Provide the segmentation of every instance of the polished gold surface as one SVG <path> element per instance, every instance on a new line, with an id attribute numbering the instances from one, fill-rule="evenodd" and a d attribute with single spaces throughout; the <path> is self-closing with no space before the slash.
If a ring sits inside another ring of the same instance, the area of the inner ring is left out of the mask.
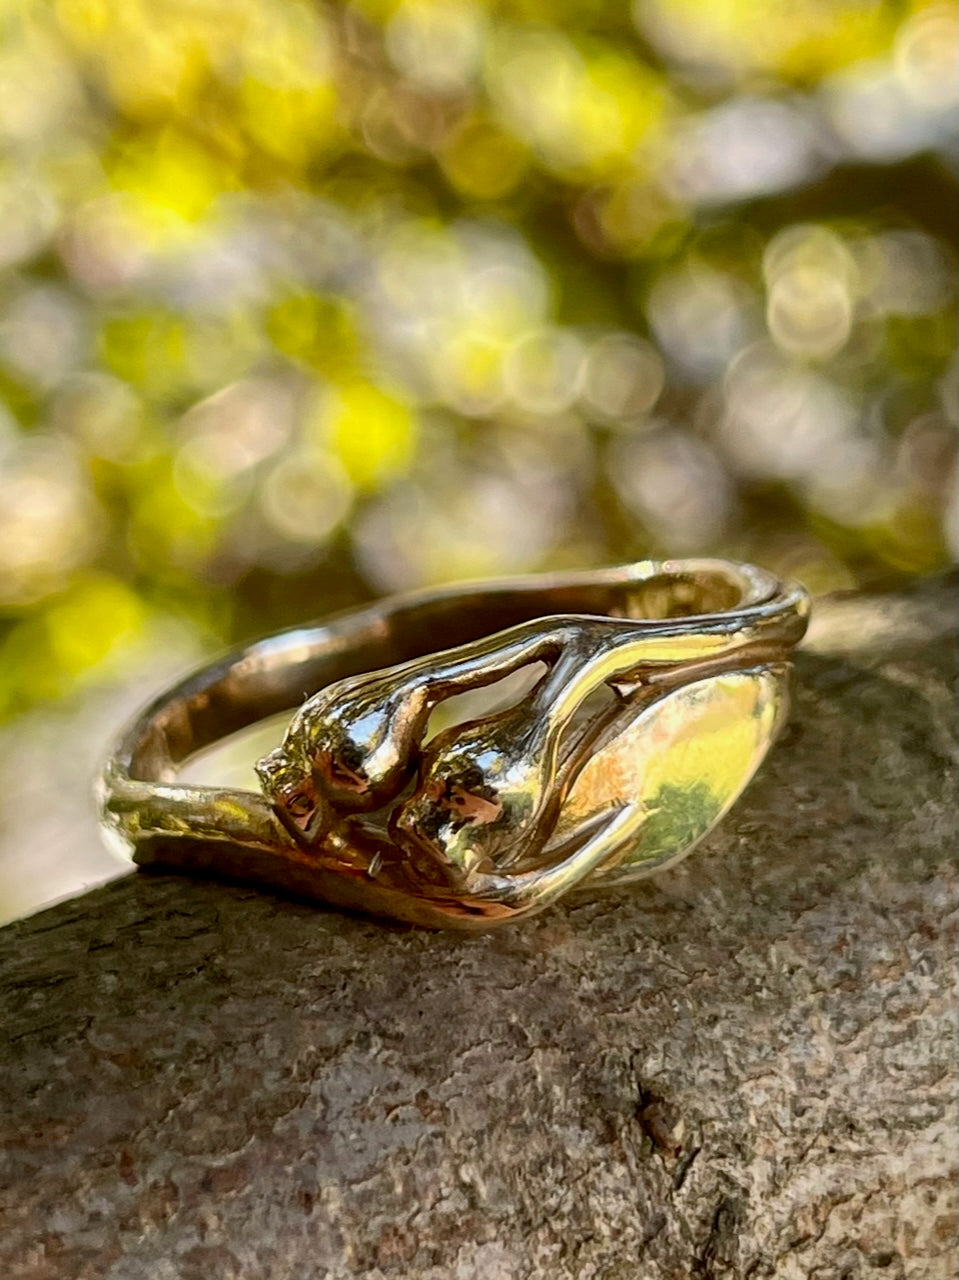
<path id="1" fill-rule="evenodd" d="M 140 863 L 215 872 L 277 885 L 340 905 L 427 925 L 486 926 L 539 910 L 576 885 L 622 883 L 646 874 L 687 853 L 732 804 L 761 762 L 787 714 L 789 651 L 805 631 L 809 601 L 803 589 L 750 566 L 704 560 L 638 564 L 610 570 L 473 584 L 387 600 L 313 627 L 274 636 L 209 667 L 159 699 L 131 726 L 103 777 L 103 813 Z M 256 765 L 264 793 L 178 785 L 177 770 L 188 757 L 232 732 L 299 703 L 280 746 Z M 432 713 L 449 700 L 530 670 L 539 675 L 529 692 L 504 709 L 429 734 Z"/>

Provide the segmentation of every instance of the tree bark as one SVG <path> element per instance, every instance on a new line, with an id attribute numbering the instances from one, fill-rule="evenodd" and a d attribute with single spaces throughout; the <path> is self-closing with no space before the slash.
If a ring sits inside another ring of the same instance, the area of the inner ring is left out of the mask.
<path id="1" fill-rule="evenodd" d="M 0 1052 L 0 1274 L 10 1279 L 180 1280 L 411 1277 L 424 1280 L 653 1280 L 781 1277 L 785 1280 L 944 1280 L 956 1272 L 956 879 L 955 608 L 952 584 L 930 583 L 900 596 L 843 598 L 821 605 L 810 646 L 802 653 L 792 726 L 732 814 L 683 866 L 629 892 L 571 900 L 513 929 L 471 937 L 393 927 L 241 887 L 136 874 L 0 931 L 5 1042 Z"/>

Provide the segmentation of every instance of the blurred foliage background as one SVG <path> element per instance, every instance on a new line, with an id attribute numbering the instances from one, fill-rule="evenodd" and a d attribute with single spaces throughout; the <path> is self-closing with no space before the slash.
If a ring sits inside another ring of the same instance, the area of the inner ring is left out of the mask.
<path id="1" fill-rule="evenodd" d="M 706 551 L 757 560 L 825 590 L 934 571 L 959 551 L 955 291 L 957 83 L 955 7 L 912 0 L 635 0 L 632 6 L 588 0 L 361 0 L 349 5 L 266 0 L 0 0 L 0 709 L 7 774 L 0 765 L 0 893 L 16 905 L 41 900 L 80 872 L 26 867 L 21 811 L 56 810 L 70 759 L 83 792 L 113 725 L 84 709 L 135 670 L 141 695 L 165 661 L 320 614 L 377 593 L 466 576 Z"/>

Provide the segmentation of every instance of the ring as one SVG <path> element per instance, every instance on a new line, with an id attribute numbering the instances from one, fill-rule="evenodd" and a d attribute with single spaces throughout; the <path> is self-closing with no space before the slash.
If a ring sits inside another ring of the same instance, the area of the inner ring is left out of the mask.
<path id="1" fill-rule="evenodd" d="M 127 728 L 100 780 L 101 814 L 139 865 L 254 881 L 347 908 L 427 926 L 486 927 L 540 910 L 576 886 L 622 885 L 678 860 L 714 826 L 749 782 L 784 722 L 788 706 L 791 649 L 805 633 L 810 607 L 806 590 L 754 566 L 702 558 L 482 582 L 388 598 L 321 623 L 262 639 L 208 666 L 161 695 Z M 263 793 L 178 783 L 178 772 L 190 757 L 250 725 L 292 711 L 281 745 L 255 764 Z M 456 722 L 457 697 L 494 704 Z"/>

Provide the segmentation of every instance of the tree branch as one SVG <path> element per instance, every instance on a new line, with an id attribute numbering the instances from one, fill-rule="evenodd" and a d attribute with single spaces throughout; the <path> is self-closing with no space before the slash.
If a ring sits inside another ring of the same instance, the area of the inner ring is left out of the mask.
<path id="1" fill-rule="evenodd" d="M 474 938 L 392 927 L 244 888 L 136 874 L 0 931 L 2 977 L 0 1271 L 9 1280 L 408 1277 L 442 1280 L 750 1278 L 952 1277 L 956 1265 L 955 866 L 954 592 L 935 582 L 905 596 L 846 598 L 823 606 L 801 672 L 792 727 L 722 828 L 679 869 L 626 893 L 570 901 L 516 928 Z"/>

